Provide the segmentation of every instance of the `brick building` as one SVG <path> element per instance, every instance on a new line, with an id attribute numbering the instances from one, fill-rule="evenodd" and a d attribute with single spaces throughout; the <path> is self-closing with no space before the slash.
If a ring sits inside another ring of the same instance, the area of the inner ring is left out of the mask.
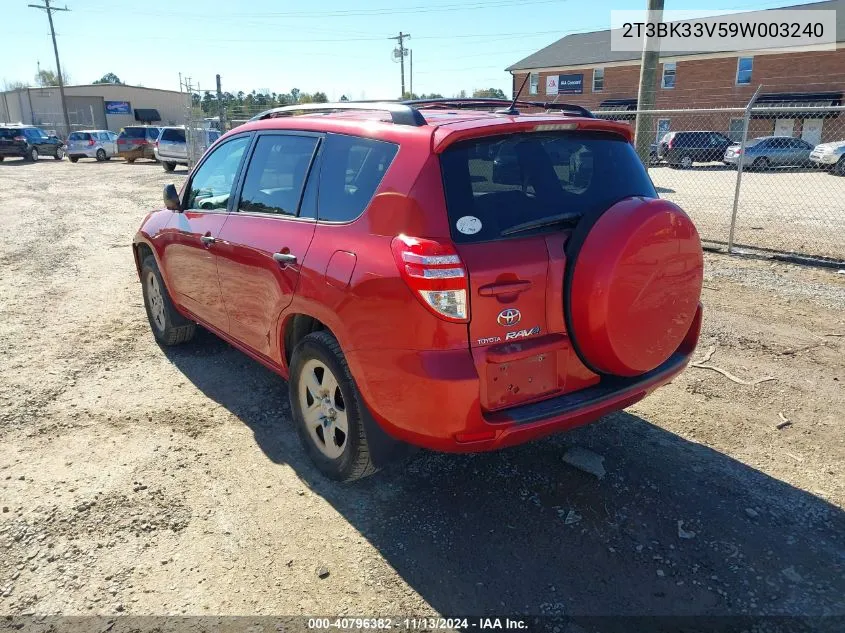
<path id="1" fill-rule="evenodd" d="M 815 106 L 842 105 L 845 91 L 845 0 L 831 0 L 804 5 L 792 6 L 783 9 L 837 9 L 837 50 L 821 51 L 790 49 L 709 53 L 660 53 L 655 109 L 745 107 L 758 86 L 763 86 L 757 104 L 764 106 Z M 634 118 L 624 113 L 636 110 L 641 54 L 637 51 L 611 51 L 611 30 L 568 35 L 507 68 L 512 75 L 514 95 L 528 75 L 531 75 L 520 97 L 579 104 L 593 110 L 618 112 L 617 119 Z M 777 134 L 800 136 L 814 143 L 840 140 L 845 134 L 843 122 L 829 120 L 845 113 L 833 113 L 821 117 L 815 112 L 797 112 L 779 116 L 753 115 L 749 133 L 754 136 Z M 703 129 L 708 119 L 699 116 L 695 126 L 690 115 L 667 115 L 658 122 L 658 135 L 670 130 Z M 710 128 L 726 132 L 735 137 L 743 131 L 741 114 L 709 116 Z"/>

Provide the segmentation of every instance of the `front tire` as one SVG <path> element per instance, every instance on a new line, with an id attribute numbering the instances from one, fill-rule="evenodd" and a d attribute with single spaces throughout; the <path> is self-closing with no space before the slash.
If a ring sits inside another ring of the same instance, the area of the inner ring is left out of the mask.
<path id="1" fill-rule="evenodd" d="M 77 163 L 79 159 L 79 157 L 69 157 L 69 161 L 72 163 Z"/>
<path id="2" fill-rule="evenodd" d="M 364 405 L 337 340 L 328 331 L 317 331 L 305 336 L 294 351 L 290 369 L 289 394 L 294 419 L 302 444 L 317 467 L 326 477 L 340 481 L 352 481 L 375 473 L 378 469 L 372 461 L 363 421 Z"/>
<path id="3" fill-rule="evenodd" d="M 57 147 L 56 152 L 54 158 L 60 161 L 64 159 L 65 153 L 64 149 L 60 147 Z"/>
<path id="4" fill-rule="evenodd" d="M 150 255 L 143 260 L 141 274 L 142 288 L 145 308 L 153 333 L 158 342 L 165 346 L 171 346 L 187 342 L 193 338 L 197 326 L 186 319 L 176 311 L 170 298 L 156 262 L 154 256 Z"/>
<path id="5" fill-rule="evenodd" d="M 31 162 L 37 162 L 39 158 L 39 154 L 37 148 L 33 147 L 29 150 L 29 151 L 25 159 Z"/>
<path id="6" fill-rule="evenodd" d="M 175 170 L 176 164 L 177 163 L 171 162 L 163 162 L 161 163 L 165 172 L 172 172 Z"/>

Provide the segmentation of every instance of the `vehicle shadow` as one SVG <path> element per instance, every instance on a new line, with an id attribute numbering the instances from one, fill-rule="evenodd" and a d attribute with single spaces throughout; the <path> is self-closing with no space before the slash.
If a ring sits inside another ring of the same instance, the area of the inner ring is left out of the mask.
<path id="1" fill-rule="evenodd" d="M 788 485 L 726 455 L 665 430 L 625 411 L 570 433 L 499 452 L 474 455 L 449 455 L 424 452 L 358 483 L 342 485 L 325 480 L 308 461 L 290 419 L 285 383 L 277 376 L 207 332 L 201 331 L 195 344 L 164 350 L 169 359 L 207 396 L 228 409 L 253 431 L 256 443 L 272 462 L 289 464 L 312 490 L 323 497 L 378 550 L 406 583 L 442 615 L 545 615 L 570 618 L 583 630 L 683 630 L 676 622 L 653 621 L 642 629 L 627 620 L 590 620 L 597 615 L 681 616 L 770 615 L 828 616 L 845 614 L 845 512 L 811 493 Z M 563 463 L 562 454 L 573 444 L 602 454 L 607 474 L 602 480 Z M 806 629 L 794 626 L 788 630 L 821 630 L 814 619 Z"/>

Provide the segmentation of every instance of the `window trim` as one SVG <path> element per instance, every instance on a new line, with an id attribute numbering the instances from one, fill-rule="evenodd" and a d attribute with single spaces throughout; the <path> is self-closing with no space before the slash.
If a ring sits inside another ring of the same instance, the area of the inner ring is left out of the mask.
<path id="1" fill-rule="evenodd" d="M 249 216 L 288 221 L 316 222 L 316 218 L 309 218 L 300 216 L 303 199 L 315 164 L 319 158 L 324 141 L 325 134 L 320 132 L 293 130 L 263 130 L 253 134 L 253 139 L 245 154 L 246 160 L 242 162 L 233 195 L 229 202 L 228 213 L 239 216 Z M 292 136 L 317 138 L 317 142 L 308 167 L 305 174 L 305 179 L 298 201 L 295 215 L 289 215 L 276 213 L 253 211 L 240 211 L 239 206 L 246 175 L 258 143 L 258 139 L 265 136 Z"/>
<path id="2" fill-rule="evenodd" d="M 674 89 L 676 84 L 677 78 L 677 62 L 671 61 L 673 62 L 665 62 L 662 64 L 661 85 L 661 89 Z M 667 69 L 671 66 L 672 69 L 673 85 L 669 86 L 666 85 Z"/>
<path id="3" fill-rule="evenodd" d="M 210 157 L 228 143 L 243 138 L 248 138 L 249 141 L 237 169 L 234 182 L 238 184 L 234 191 L 239 192 L 239 182 L 242 176 L 245 157 L 250 154 L 255 143 L 255 133 L 250 131 L 231 136 L 226 141 L 215 148 L 214 152 L 207 152 L 196 166 L 192 170 L 189 177 L 184 186 L 180 203 L 180 210 L 176 213 L 183 213 L 188 211 L 202 213 L 231 213 L 230 209 L 233 205 L 234 196 L 230 195 L 226 208 L 216 209 L 199 209 L 193 210 L 188 208 L 187 203 L 190 196 L 191 187 L 196 174 Z"/>
<path id="4" fill-rule="evenodd" d="M 753 76 L 754 56 L 741 56 L 737 57 L 737 61 L 735 77 L 735 85 L 740 86 L 748 86 L 752 84 Z M 751 61 L 751 67 L 749 70 L 749 77 L 747 82 L 739 82 L 740 66 L 743 59 L 747 59 Z"/>
<path id="5" fill-rule="evenodd" d="M 592 78 L 592 92 L 604 92 L 605 71 L 605 67 L 601 67 L 597 67 L 593 69 Z M 596 73 L 601 70 L 601 81 L 602 85 L 601 88 L 596 89 Z"/>
<path id="6" fill-rule="evenodd" d="M 539 95 L 540 73 L 538 72 L 529 72 L 529 78 L 528 82 L 529 88 L 529 95 Z M 536 83 L 532 82 L 532 79 L 536 79 Z"/>

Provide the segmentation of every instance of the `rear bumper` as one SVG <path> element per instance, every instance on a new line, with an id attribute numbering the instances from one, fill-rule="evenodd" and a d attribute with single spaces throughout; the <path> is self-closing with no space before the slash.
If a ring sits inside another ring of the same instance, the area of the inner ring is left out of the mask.
<path id="1" fill-rule="evenodd" d="M 67 155 L 72 158 L 96 158 L 96 153 L 99 148 L 84 149 L 80 148 L 67 149 Z"/>
<path id="2" fill-rule="evenodd" d="M 154 159 L 155 157 L 153 150 L 153 148 L 148 146 L 129 150 L 119 148 L 117 156 L 126 159 L 137 159 L 141 158 Z"/>
<path id="3" fill-rule="evenodd" d="M 488 451 L 518 444 L 584 425 L 640 401 L 655 389 L 669 382 L 684 369 L 690 360 L 700 333 L 701 313 L 700 309 L 686 339 L 677 352 L 660 366 L 645 374 L 631 378 L 605 378 L 595 386 L 494 412 L 483 411 L 479 397 L 481 382 L 469 350 L 451 350 L 432 352 L 401 350 L 359 351 L 347 353 L 347 360 L 365 401 L 374 418 L 387 433 L 397 439 L 433 450 L 449 452 L 473 452 Z"/>

